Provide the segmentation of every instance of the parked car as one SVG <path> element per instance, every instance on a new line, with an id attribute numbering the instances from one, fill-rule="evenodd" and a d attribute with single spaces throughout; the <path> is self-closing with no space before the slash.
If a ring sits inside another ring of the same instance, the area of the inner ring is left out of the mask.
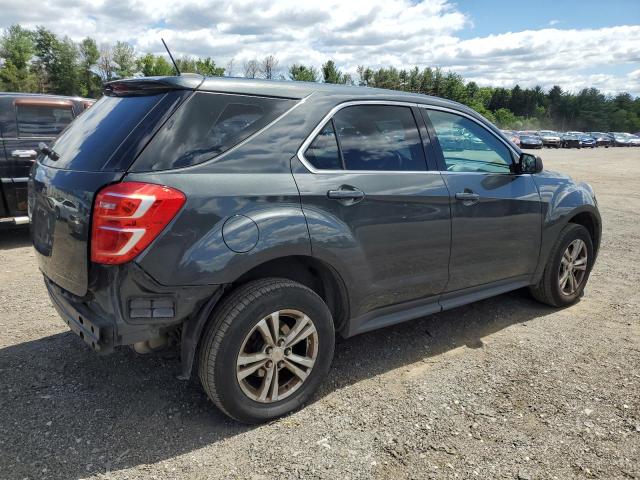
<path id="1" fill-rule="evenodd" d="M 298 409 L 314 393 L 330 368 L 336 334 L 348 337 L 528 286 L 537 300 L 558 307 L 569 306 L 581 296 L 600 246 L 601 222 L 593 189 L 558 173 L 544 171 L 541 159 L 518 149 L 480 114 L 458 103 L 417 94 L 326 84 L 186 76 L 124 80 L 108 83 L 105 95 L 39 156 L 29 179 L 29 200 L 36 257 L 52 302 L 69 327 L 97 352 L 106 353 L 121 345 L 133 345 L 138 352 L 152 351 L 173 339 L 180 341 L 183 379 L 189 378 L 194 364 L 205 392 L 222 411 L 243 422 L 262 422 Z M 85 226 L 72 236 L 50 202 L 52 196 Z M 438 140 L 442 132 L 481 144 L 482 149 L 464 149 Z"/>
<path id="2" fill-rule="evenodd" d="M 542 140 L 543 146 L 548 147 L 560 148 L 561 144 L 561 140 L 560 136 L 557 132 L 548 130 L 542 130 L 537 132 L 538 137 Z"/>
<path id="3" fill-rule="evenodd" d="M 628 139 L 630 146 L 634 146 L 635 147 L 640 146 L 640 136 L 633 134 L 626 134 L 628 135 Z"/>
<path id="4" fill-rule="evenodd" d="M 601 132 L 589 132 L 589 135 L 594 138 L 598 147 L 603 146 L 607 148 L 613 144 L 613 140 L 612 139 L 608 134 Z"/>
<path id="5" fill-rule="evenodd" d="M 538 136 L 536 132 L 526 131 L 519 131 L 518 135 L 520 139 L 520 147 L 527 149 L 527 148 L 532 149 L 539 149 L 543 148 L 543 143 L 542 139 Z"/>
<path id="6" fill-rule="evenodd" d="M 630 139 L 625 132 L 611 132 L 610 134 L 612 138 L 613 142 L 613 145 L 617 147 L 627 147 L 632 146 Z"/>
<path id="7" fill-rule="evenodd" d="M 592 137 L 591 136 L 586 134 L 582 134 L 577 136 L 580 142 L 580 147 L 585 148 L 596 148 L 597 144 L 596 140 Z"/>
<path id="8" fill-rule="evenodd" d="M 36 157 L 39 143 L 52 141 L 70 122 L 94 101 L 86 99 L 46 95 L 15 93 L 0 93 L 0 225 L 28 224 L 27 205 L 27 178 L 31 167 Z"/>
<path id="9" fill-rule="evenodd" d="M 567 132 L 561 135 L 561 147 L 566 148 L 581 148 L 581 144 L 580 137 L 576 134 L 569 132 Z"/>
<path id="10" fill-rule="evenodd" d="M 520 139 L 516 131 L 510 130 L 501 130 L 504 135 L 512 142 L 517 146 L 520 147 L 521 145 L 520 143 Z"/>

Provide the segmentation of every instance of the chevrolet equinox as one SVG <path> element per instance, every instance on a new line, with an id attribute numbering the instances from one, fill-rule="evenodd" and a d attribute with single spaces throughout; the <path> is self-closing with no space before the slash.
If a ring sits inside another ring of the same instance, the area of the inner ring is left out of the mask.
<path id="1" fill-rule="evenodd" d="M 428 315 L 526 286 L 537 300 L 556 307 L 570 306 L 582 295 L 600 244 L 601 220 L 591 186 L 543 169 L 541 158 L 523 153 L 486 119 L 464 105 L 429 96 L 361 87 L 182 75 L 175 77 L 120 80 L 107 84 L 104 96 L 41 151 L 30 172 L 28 202 L 34 248 L 52 303 L 71 330 L 98 353 L 110 353 L 116 346 L 129 345 L 141 353 L 179 344 L 183 379 L 196 371 L 209 398 L 227 415 L 244 422 L 262 422 L 293 411 L 310 398 L 330 369 L 336 334 L 347 337 Z"/>

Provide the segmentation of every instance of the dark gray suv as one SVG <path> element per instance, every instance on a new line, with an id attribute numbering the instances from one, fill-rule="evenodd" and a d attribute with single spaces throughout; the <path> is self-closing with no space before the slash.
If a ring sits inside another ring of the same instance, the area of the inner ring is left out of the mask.
<path id="1" fill-rule="evenodd" d="M 107 85 L 106 95 L 42 151 L 30 174 L 29 201 L 33 241 L 51 300 L 68 326 L 96 351 L 106 353 L 121 345 L 131 345 L 140 353 L 179 343 L 183 378 L 189 378 L 194 366 L 210 399 L 228 415 L 245 422 L 260 422 L 288 413 L 307 401 L 330 369 L 336 333 L 346 337 L 420 317 L 526 286 L 538 300 L 557 307 L 571 305 L 582 294 L 600 244 L 601 222 L 594 193 L 588 185 L 542 169 L 541 159 L 522 152 L 481 116 L 463 105 L 436 98 L 384 90 L 322 84 L 182 76 L 118 81 Z"/>

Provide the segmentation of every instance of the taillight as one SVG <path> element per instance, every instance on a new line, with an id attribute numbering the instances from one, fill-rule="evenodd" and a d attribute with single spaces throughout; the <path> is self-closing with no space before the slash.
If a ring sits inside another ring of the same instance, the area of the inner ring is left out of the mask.
<path id="1" fill-rule="evenodd" d="M 93 212 L 91 243 L 91 260 L 96 263 L 109 264 L 120 264 L 132 260 L 150 244 L 174 217 L 186 201 L 185 194 L 175 189 L 160 185 L 136 182 L 124 182 L 108 186 L 99 192 L 96 197 Z"/>

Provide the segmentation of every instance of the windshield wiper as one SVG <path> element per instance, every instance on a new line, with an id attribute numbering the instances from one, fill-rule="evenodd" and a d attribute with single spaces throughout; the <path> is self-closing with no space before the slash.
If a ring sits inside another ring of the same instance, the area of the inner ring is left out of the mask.
<path id="1" fill-rule="evenodd" d="M 57 153 L 52 149 L 47 146 L 44 142 L 40 142 L 38 145 L 40 152 L 52 160 L 52 161 L 56 161 L 60 158 L 58 153 Z"/>

